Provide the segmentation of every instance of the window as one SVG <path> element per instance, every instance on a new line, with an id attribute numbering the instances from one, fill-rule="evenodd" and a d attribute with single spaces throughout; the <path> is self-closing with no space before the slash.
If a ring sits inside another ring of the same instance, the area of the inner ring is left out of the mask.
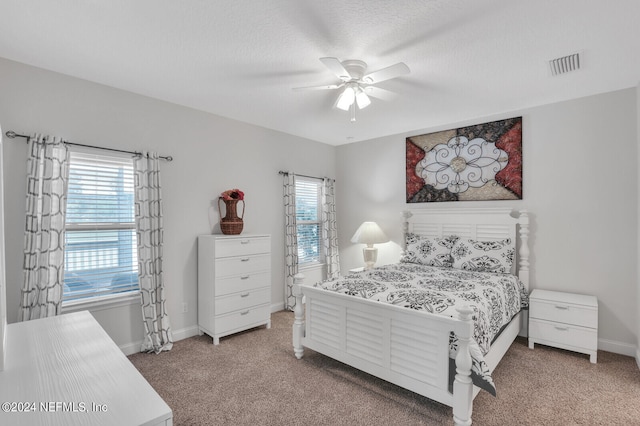
<path id="1" fill-rule="evenodd" d="M 133 163 L 131 158 L 95 155 L 75 152 L 70 152 L 65 243 L 65 266 L 63 292 L 63 301 L 74 301 L 116 294 L 124 294 L 138 291 L 137 247 L 134 208 Z"/>
<path id="2" fill-rule="evenodd" d="M 322 241 L 321 202 L 321 196 L 322 182 L 318 180 L 307 179 L 296 177 L 295 187 L 296 195 L 296 212 L 298 255 L 298 264 L 302 266 L 314 263 L 320 263 L 324 261 L 323 252 L 321 248 Z"/>

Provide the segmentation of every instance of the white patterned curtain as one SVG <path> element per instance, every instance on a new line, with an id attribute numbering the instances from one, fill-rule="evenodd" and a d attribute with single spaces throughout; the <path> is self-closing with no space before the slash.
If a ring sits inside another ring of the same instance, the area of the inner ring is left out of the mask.
<path id="1" fill-rule="evenodd" d="M 322 210 L 323 242 L 325 257 L 327 279 L 336 278 L 340 272 L 338 246 L 337 224 L 336 219 L 335 192 L 335 180 L 324 177 L 322 188 Z"/>
<path id="2" fill-rule="evenodd" d="M 285 214 L 285 295 L 285 309 L 291 310 L 295 307 L 296 301 L 293 292 L 293 278 L 298 272 L 298 252 L 297 237 L 296 214 L 296 204 L 295 175 L 292 173 L 284 174 L 283 191 Z"/>
<path id="3" fill-rule="evenodd" d="M 23 321 L 60 315 L 63 292 L 65 221 L 69 157 L 68 149 L 60 138 L 36 134 L 28 140 L 29 151 L 27 163 L 26 223 L 25 230 L 23 274 L 24 278 L 21 290 L 20 320 Z"/>
<path id="4" fill-rule="evenodd" d="M 163 268 L 162 264 L 163 250 L 163 227 L 161 186 L 158 154 L 154 152 L 142 155 L 134 160 L 135 180 L 135 209 L 137 233 L 138 257 L 138 271 L 143 319 L 145 331 L 145 338 L 141 351 L 158 353 L 170 350 L 173 344 L 173 340 L 164 293 Z"/>

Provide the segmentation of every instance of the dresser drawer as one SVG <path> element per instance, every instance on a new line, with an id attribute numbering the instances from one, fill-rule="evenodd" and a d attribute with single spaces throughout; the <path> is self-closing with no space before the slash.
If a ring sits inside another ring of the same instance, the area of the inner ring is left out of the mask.
<path id="1" fill-rule="evenodd" d="M 237 238 L 226 238 L 216 239 L 215 244 L 215 248 L 216 258 L 251 255 L 266 253 L 270 253 L 270 237 L 255 237 L 247 238 L 239 237 Z"/>
<path id="2" fill-rule="evenodd" d="M 598 324 L 598 315 L 597 308 L 555 301 L 537 300 L 530 300 L 530 318 L 541 319 L 585 327 L 593 328 L 597 328 Z"/>
<path id="3" fill-rule="evenodd" d="M 271 281 L 270 272 L 261 272 L 259 273 L 249 273 L 228 277 L 218 279 L 215 284 L 216 287 L 215 292 L 216 297 L 238 292 L 244 292 L 264 287 L 269 287 L 270 289 Z"/>
<path id="4" fill-rule="evenodd" d="M 260 255 L 251 255 L 216 259 L 215 264 L 215 279 L 230 276 L 243 276 L 258 272 L 270 271 L 271 262 L 271 258 L 270 254 L 264 254 Z"/>
<path id="5" fill-rule="evenodd" d="M 536 319 L 530 319 L 529 324 L 529 338 L 541 343 L 545 343 L 556 344 L 560 347 L 567 346 L 582 348 L 595 351 L 597 348 L 597 331 L 594 329 L 570 325 L 562 324 Z"/>
<path id="6" fill-rule="evenodd" d="M 263 305 L 238 311 L 218 317 L 216 315 L 215 330 L 215 334 L 223 334 L 237 330 L 242 330 L 253 324 L 267 323 L 270 319 L 270 308 L 269 304 Z"/>
<path id="7" fill-rule="evenodd" d="M 220 315 L 235 311 L 244 309 L 267 303 L 270 303 L 270 295 L 271 289 L 269 287 L 260 289 L 236 293 L 215 298 L 215 307 L 214 309 L 215 315 Z"/>

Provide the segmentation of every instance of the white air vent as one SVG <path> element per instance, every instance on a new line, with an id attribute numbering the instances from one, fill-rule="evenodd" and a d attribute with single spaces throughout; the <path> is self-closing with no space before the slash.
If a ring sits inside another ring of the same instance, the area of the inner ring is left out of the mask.
<path id="1" fill-rule="evenodd" d="M 554 59 L 549 61 L 551 73 L 554 76 L 562 74 L 580 69 L 580 56 L 578 52 L 574 54 Z"/>

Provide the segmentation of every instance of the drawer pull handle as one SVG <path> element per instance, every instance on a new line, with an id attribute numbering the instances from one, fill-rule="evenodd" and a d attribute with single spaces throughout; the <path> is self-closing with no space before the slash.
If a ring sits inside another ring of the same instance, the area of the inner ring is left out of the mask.
<path id="1" fill-rule="evenodd" d="M 568 310 L 569 308 L 568 306 L 556 305 L 555 306 L 556 308 L 562 310 Z"/>
<path id="2" fill-rule="evenodd" d="M 248 297 L 250 293 L 244 293 L 246 294 L 241 294 L 240 297 L 243 298 Z"/>
<path id="3" fill-rule="evenodd" d="M 250 242 L 250 240 L 241 240 L 240 243 L 244 245 L 249 244 Z"/>
<path id="4" fill-rule="evenodd" d="M 250 258 L 241 258 L 240 261 L 242 262 L 246 262 L 250 260 Z"/>
<path id="5" fill-rule="evenodd" d="M 242 276 L 240 278 L 241 280 L 245 280 L 249 278 L 251 276 L 247 275 Z"/>
<path id="6" fill-rule="evenodd" d="M 249 314 L 250 311 L 248 310 L 246 311 L 244 311 L 239 314 L 242 315 L 244 315 L 242 316 Z"/>
<path id="7" fill-rule="evenodd" d="M 568 329 L 568 327 L 565 327 L 555 326 L 555 330 L 556 329 L 560 331 L 567 331 Z"/>

